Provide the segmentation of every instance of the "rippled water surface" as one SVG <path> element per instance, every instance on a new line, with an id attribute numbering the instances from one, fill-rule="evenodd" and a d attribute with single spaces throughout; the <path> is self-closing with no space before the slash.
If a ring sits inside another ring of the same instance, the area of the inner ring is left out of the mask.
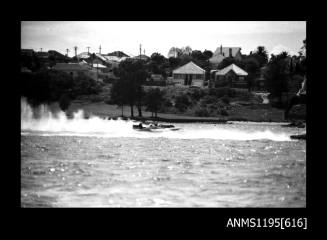
<path id="1" fill-rule="evenodd" d="M 291 141 L 288 135 L 300 133 L 301 129 L 286 128 L 277 123 L 273 124 L 239 123 L 215 125 L 198 123 L 196 124 L 174 124 L 182 129 L 174 133 L 168 132 L 150 133 L 138 132 L 130 128 L 123 136 L 106 134 L 99 132 L 78 132 L 46 129 L 38 130 L 22 129 L 21 144 L 21 203 L 23 207 L 306 207 L 306 141 Z"/>

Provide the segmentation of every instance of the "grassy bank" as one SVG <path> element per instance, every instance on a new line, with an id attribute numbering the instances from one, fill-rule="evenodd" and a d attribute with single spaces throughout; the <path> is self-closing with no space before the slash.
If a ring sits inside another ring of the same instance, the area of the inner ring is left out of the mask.
<path id="1" fill-rule="evenodd" d="M 165 91 L 165 97 L 175 103 L 178 96 L 185 95 L 189 99 L 189 103 L 186 109 L 182 111 L 173 106 L 164 107 L 159 111 L 158 116 L 162 121 L 187 122 L 197 121 L 202 122 L 244 121 L 269 122 L 284 122 L 283 110 L 273 107 L 269 104 L 262 104 L 262 99 L 254 94 L 248 93 L 246 89 L 233 89 L 233 94 L 230 96 L 226 96 L 229 92 L 218 95 L 211 94 L 204 92 L 198 92 L 198 89 L 193 89 L 173 87 L 160 88 Z M 104 118 L 115 118 L 123 116 L 130 117 L 130 106 L 124 106 L 123 113 L 121 108 L 113 104 L 106 104 L 107 100 L 110 99 L 110 86 L 106 85 L 100 94 L 81 97 L 73 101 L 68 110 L 69 115 L 82 108 L 86 116 L 95 115 Z M 144 106 L 142 113 L 144 119 L 150 119 L 152 115 Z M 135 106 L 134 111 L 135 118 L 137 119 L 138 112 Z M 228 97 L 227 102 L 222 101 L 224 97 Z M 146 90 L 150 88 L 146 86 Z M 203 112 L 206 114 L 198 114 Z"/>
<path id="2" fill-rule="evenodd" d="M 190 122 L 194 121 L 203 122 L 213 122 L 234 121 L 244 121 L 267 122 L 271 121 L 274 122 L 284 122 L 283 114 L 283 110 L 275 108 L 270 107 L 269 105 L 261 104 L 262 105 L 238 106 L 233 106 L 228 110 L 229 116 L 205 117 L 201 117 L 193 116 L 187 113 L 184 114 L 180 113 L 158 113 L 158 117 L 161 118 L 161 121 L 173 122 Z M 79 100 L 77 101 L 73 101 L 67 112 L 70 116 L 74 112 L 78 111 L 79 109 L 83 110 L 86 116 L 95 115 L 104 118 L 116 118 L 122 116 L 122 112 L 121 108 L 115 105 L 109 105 L 103 102 L 97 102 L 83 101 Z M 123 109 L 123 116 L 130 117 L 130 107 L 126 106 Z M 151 112 L 145 111 L 145 108 L 143 108 L 143 117 L 147 119 L 151 119 Z M 134 108 L 135 119 L 137 119 L 137 110 L 138 109 Z"/>

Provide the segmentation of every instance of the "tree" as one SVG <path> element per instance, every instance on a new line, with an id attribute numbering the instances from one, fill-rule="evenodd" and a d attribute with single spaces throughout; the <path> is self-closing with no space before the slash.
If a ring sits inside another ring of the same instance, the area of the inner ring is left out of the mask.
<path id="1" fill-rule="evenodd" d="M 203 53 L 203 54 L 206 58 L 206 60 L 210 59 L 213 55 L 213 52 L 209 50 L 205 50 Z"/>
<path id="2" fill-rule="evenodd" d="M 150 58 L 151 60 L 152 61 L 157 64 L 160 65 L 164 63 L 165 61 L 165 57 L 159 53 L 153 53 Z"/>
<path id="3" fill-rule="evenodd" d="M 126 90 L 125 85 L 127 85 L 123 82 L 124 80 L 122 79 L 118 79 L 114 81 L 111 90 L 111 101 L 121 107 L 122 115 L 121 113 L 122 118 L 124 116 L 123 112 L 124 106 L 127 102 L 126 101 Z"/>
<path id="4" fill-rule="evenodd" d="M 176 97 L 175 106 L 179 111 L 183 112 L 192 104 L 190 100 L 186 94 L 182 94 Z"/>
<path id="5" fill-rule="evenodd" d="M 249 91 L 251 91 L 256 75 L 260 70 L 260 65 L 258 61 L 254 57 L 250 56 L 244 60 L 245 70 L 246 70 L 248 74 L 247 79 L 248 83 L 248 87 Z"/>
<path id="6" fill-rule="evenodd" d="M 161 105 L 164 101 L 164 96 L 163 98 L 164 93 L 158 88 L 152 88 L 154 89 L 150 89 L 146 94 L 145 99 L 145 104 L 148 110 L 152 112 L 152 118 L 153 116 L 153 112 L 155 115 L 155 117 L 157 117 L 157 113 Z"/>
<path id="7" fill-rule="evenodd" d="M 222 62 L 218 64 L 218 69 L 222 69 L 232 64 L 234 64 L 243 69 L 245 68 L 245 65 L 243 61 L 240 61 L 232 57 L 228 57 L 224 58 Z"/>
<path id="8" fill-rule="evenodd" d="M 282 101 L 282 94 L 284 91 L 288 91 L 289 71 L 288 66 L 289 68 L 288 60 L 287 60 L 289 56 L 286 52 L 283 52 L 278 55 L 272 55 L 267 67 L 267 69 L 265 73 L 265 77 L 267 80 L 267 84 L 268 90 L 271 94 L 273 96 L 277 96 L 280 104 Z"/>
<path id="9" fill-rule="evenodd" d="M 251 55 L 252 57 L 257 58 L 255 59 L 259 62 L 260 66 L 261 67 L 262 67 L 266 64 L 268 63 L 268 55 L 267 51 L 264 46 L 258 46 L 256 52 Z"/>
<path id="10" fill-rule="evenodd" d="M 181 65 L 181 60 L 180 58 L 170 57 L 168 60 L 170 68 L 173 70 L 174 69 Z"/>
<path id="11" fill-rule="evenodd" d="M 142 114 L 142 99 L 144 92 L 142 84 L 143 84 L 147 76 L 147 74 L 144 62 L 139 60 L 127 59 L 119 64 L 119 68 L 115 71 L 122 82 L 124 90 L 123 98 L 125 103 L 126 102 L 130 105 L 131 111 L 131 116 L 134 117 L 134 113 L 133 109 L 136 105 L 138 109 L 138 113 L 141 118 Z"/>

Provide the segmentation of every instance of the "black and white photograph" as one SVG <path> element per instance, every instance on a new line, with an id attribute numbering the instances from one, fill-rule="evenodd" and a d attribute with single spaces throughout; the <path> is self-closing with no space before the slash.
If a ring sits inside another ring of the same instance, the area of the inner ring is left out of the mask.
<path id="1" fill-rule="evenodd" d="M 20 208 L 299 208 L 307 208 L 306 129 L 306 93 L 307 75 L 306 52 L 306 21 L 20 21 L 20 142 Z"/>

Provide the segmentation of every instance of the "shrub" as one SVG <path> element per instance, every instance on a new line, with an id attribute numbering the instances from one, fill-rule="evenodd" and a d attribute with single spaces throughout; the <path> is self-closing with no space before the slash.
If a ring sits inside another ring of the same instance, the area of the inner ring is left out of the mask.
<path id="1" fill-rule="evenodd" d="M 90 97 L 89 95 L 89 100 L 92 102 L 100 102 L 104 100 L 105 99 L 101 96 L 97 95 L 91 95 Z"/>
<path id="2" fill-rule="evenodd" d="M 195 115 L 199 117 L 208 117 L 209 115 L 209 113 L 207 109 L 205 108 L 197 108 L 199 109 L 195 110 Z"/>
<path id="3" fill-rule="evenodd" d="M 190 89 L 187 94 L 189 95 L 192 101 L 199 101 L 205 94 L 204 90 L 200 89 L 199 89 L 193 88 L 195 89 Z"/>
<path id="4" fill-rule="evenodd" d="M 209 95 L 216 96 L 218 98 L 220 98 L 226 95 L 229 97 L 235 97 L 236 93 L 236 91 L 235 90 L 228 87 L 222 87 L 218 88 L 211 88 L 209 91 Z"/>
<path id="5" fill-rule="evenodd" d="M 201 105 L 212 104 L 212 103 L 216 103 L 218 100 L 216 96 L 208 95 L 204 96 L 201 100 Z"/>
<path id="6" fill-rule="evenodd" d="M 176 97 L 175 104 L 175 109 L 176 107 L 179 111 L 183 112 L 191 105 L 191 101 L 189 100 L 188 96 L 183 94 L 184 95 L 180 95 Z"/>
<path id="7" fill-rule="evenodd" d="M 223 103 L 228 104 L 230 103 L 230 100 L 228 96 L 226 95 L 224 95 L 221 99 Z"/>
<path id="8" fill-rule="evenodd" d="M 229 115 L 226 109 L 221 109 L 220 112 L 220 114 L 224 116 L 228 116 Z"/>

